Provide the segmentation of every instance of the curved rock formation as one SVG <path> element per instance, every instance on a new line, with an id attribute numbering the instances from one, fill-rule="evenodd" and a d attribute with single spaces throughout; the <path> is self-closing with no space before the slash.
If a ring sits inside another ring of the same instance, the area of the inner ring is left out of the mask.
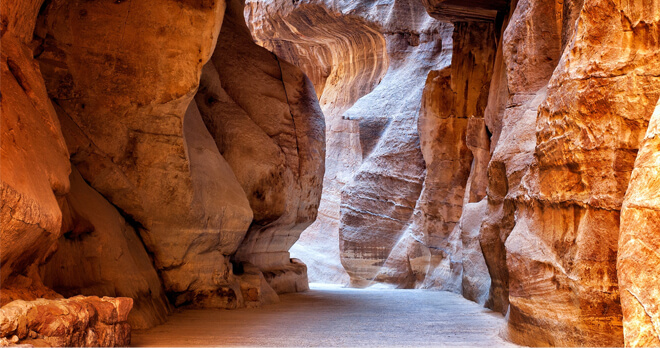
<path id="1" fill-rule="evenodd" d="M 31 283 L 34 288 L 41 287 L 36 268 L 54 249 L 60 234 L 62 215 L 56 199 L 66 194 L 69 188 L 68 176 L 71 170 L 67 150 L 56 113 L 48 97 L 40 69 L 33 57 L 30 45 L 34 27 L 41 1 L 28 1 L 17 3 L 7 1 L 2 3 L 2 49 L 1 56 L 2 132 L 0 149 L 1 185 L 1 205 L 2 244 L 0 282 L 6 289 L 14 282 Z M 2 294 L 3 305 L 8 294 Z"/>
<path id="2" fill-rule="evenodd" d="M 442 36 L 447 37 L 449 26 L 435 22 L 427 16 L 421 4 L 414 1 L 396 2 L 383 7 L 365 3 L 339 4 L 325 1 L 306 1 L 289 4 L 249 0 L 246 14 L 253 33 L 259 43 L 301 67 L 313 80 L 326 116 L 327 130 L 326 172 L 319 219 L 304 234 L 292 250 L 309 263 L 313 270 L 310 277 L 314 281 L 348 282 L 347 278 L 339 262 L 340 244 L 343 263 L 354 282 L 365 282 L 366 277 L 354 275 L 361 271 L 364 255 L 359 252 L 353 256 L 353 241 L 369 250 L 373 241 L 361 229 L 362 210 L 350 212 L 352 207 L 366 210 L 379 210 L 375 205 L 368 209 L 369 202 L 364 195 L 350 190 L 363 190 L 388 176 L 391 180 L 386 186 L 393 190 L 378 200 L 387 205 L 387 201 L 408 200 L 410 214 L 421 187 L 420 177 L 424 168 L 415 127 L 423 82 L 429 70 L 447 63 L 448 57 L 442 50 Z M 373 226 L 380 226 L 382 232 L 389 230 L 388 219 L 371 214 Z M 358 225 L 340 222 L 340 204 L 350 217 L 344 217 Z M 381 146 L 376 145 L 384 134 L 390 134 L 388 144 Z M 395 156 L 418 158 L 411 162 L 396 162 Z M 371 271 L 371 279 L 379 271 L 377 267 Z M 354 179 L 371 182 L 350 183 Z M 395 182 L 404 183 L 400 191 Z M 347 199 L 359 200 L 348 204 Z M 339 237 L 340 230 L 347 234 Z M 371 235 L 379 236 L 375 229 Z"/>
<path id="3" fill-rule="evenodd" d="M 113 4 L 51 1 L 43 14 L 37 33 L 45 39 L 39 59 L 53 101 L 61 107 L 60 117 L 66 121 L 65 133 L 73 162 L 91 186 L 138 224 L 142 240 L 153 255 L 167 292 L 179 296 L 213 296 L 216 285 L 212 274 L 228 273 L 227 259 L 237 248 L 252 216 L 243 192 L 217 150 L 207 148 L 214 145 L 210 135 L 194 118 L 199 118 L 193 107 L 186 112 L 198 84 L 202 66 L 213 52 L 225 6 L 223 1 L 214 1 L 209 7 L 169 1 L 154 7 L 146 2 Z M 212 182 L 223 176 L 227 178 L 222 187 Z M 119 24 L 120 35 L 109 35 Z M 97 45 L 100 39 L 106 44 Z M 162 54 L 170 51 L 178 54 Z"/>
<path id="4" fill-rule="evenodd" d="M 57 251 L 48 261 L 41 271 L 44 284 L 65 296 L 86 295 L 99 295 L 127 297 L 134 299 L 128 322 L 133 329 L 147 328 L 165 321 L 169 311 L 169 305 L 158 276 L 135 230 L 110 203 L 88 185 L 74 167 L 70 178 L 71 188 L 61 205 L 64 218 L 61 230 L 65 233 L 58 241 Z"/>
<path id="5" fill-rule="evenodd" d="M 323 161 L 325 145 L 323 116 L 310 81 L 300 70 L 253 43 L 251 36 L 243 18 L 243 8 L 239 1 L 229 3 L 226 17 L 216 50 L 209 64 L 205 67 L 199 92 L 196 98 L 205 122 L 215 139 L 221 153 L 233 170 L 248 199 L 255 218 L 234 259 L 250 262 L 265 272 L 266 278 L 278 293 L 307 290 L 307 276 L 304 264 L 291 262 L 288 251 L 303 230 L 316 219 L 324 170 Z M 276 278 L 291 278 L 290 281 L 280 281 Z"/>
<path id="6" fill-rule="evenodd" d="M 307 290 L 307 267 L 288 252 L 307 258 L 312 281 L 451 290 L 507 316 L 506 336 L 514 342 L 534 346 L 652 346 L 660 344 L 659 170 L 660 74 L 660 4 L 658 0 L 617 2 L 602 0 L 519 0 L 275 1 L 207 0 L 120 1 L 8 0 L 0 3 L 1 73 L 0 205 L 0 344 L 127 346 L 131 328 L 146 328 L 165 321 L 171 306 L 228 308 L 253 307 L 278 301 L 277 293 Z"/>
<path id="7" fill-rule="evenodd" d="M 659 32 L 657 7 L 640 4 L 618 5 L 603 1 L 587 1 L 584 5 L 578 18 L 574 33 L 548 85 L 547 97 L 539 108 L 536 129 L 535 163 L 525 180 L 532 189 L 530 202 L 519 209 L 516 224 L 506 244 L 510 283 L 510 332 L 517 341 L 525 344 L 584 345 L 622 345 L 621 313 L 617 283 L 616 260 L 621 206 L 637 151 L 660 92 L 659 63 L 655 60 Z M 591 49 L 595 43 L 602 46 L 597 50 Z"/>
<path id="8" fill-rule="evenodd" d="M 56 333 L 2 327 L 2 343 L 24 343 L 42 339 L 50 345 L 127 345 L 130 340 L 130 328 L 145 328 L 164 322 L 171 304 L 178 306 L 234 308 L 278 301 L 277 292 L 307 290 L 306 265 L 288 256 L 288 249 L 316 216 L 321 191 L 324 151 L 323 117 L 311 83 L 301 71 L 254 44 L 245 25 L 241 1 L 98 2 L 94 1 L 2 2 L 2 279 L 3 322 L 39 327 L 63 310 L 75 317 L 64 317 Z M 86 307 L 95 297 L 59 298 L 78 295 L 123 297 L 102 301 L 133 302 L 121 308 L 119 322 L 104 322 L 118 328 L 112 339 L 95 326 L 102 313 Z M 229 100 L 224 107 L 215 106 L 218 97 Z M 226 11 L 221 42 L 215 47 Z M 194 101 L 205 66 L 202 90 Z"/>
<path id="9" fill-rule="evenodd" d="M 414 213 L 405 233 L 398 242 L 395 251 L 389 257 L 377 279 L 408 287 L 434 288 L 463 293 L 464 287 L 466 297 L 483 303 L 489 283 L 489 278 L 480 248 L 473 236 L 475 229 L 467 213 L 461 222 L 464 204 L 479 202 L 485 195 L 485 174 L 477 169 L 488 161 L 489 141 L 483 119 L 495 50 L 492 42 L 493 28 L 492 23 L 476 23 L 458 22 L 454 24 L 452 61 L 450 66 L 440 71 L 433 71 L 429 74 L 424 91 L 418 125 L 426 168 L 423 189 L 417 201 Z"/>
<path id="10" fill-rule="evenodd" d="M 292 4 L 284 2 L 246 1 L 246 15 L 252 33 L 258 43 L 300 68 L 309 76 L 313 83 L 325 116 L 326 126 L 326 169 L 323 181 L 323 193 L 319 209 L 319 215 L 314 224 L 307 229 L 291 250 L 294 255 L 308 262 L 310 281 L 348 283 L 348 277 L 340 262 L 338 237 L 341 188 L 348 182 L 362 160 L 362 153 L 357 122 L 343 117 L 345 112 L 361 97 L 368 93 L 376 86 L 387 70 L 389 61 L 386 49 L 386 40 L 376 25 L 364 19 L 360 13 L 366 13 L 367 8 L 361 8 L 355 13 L 322 1 L 309 1 Z"/>

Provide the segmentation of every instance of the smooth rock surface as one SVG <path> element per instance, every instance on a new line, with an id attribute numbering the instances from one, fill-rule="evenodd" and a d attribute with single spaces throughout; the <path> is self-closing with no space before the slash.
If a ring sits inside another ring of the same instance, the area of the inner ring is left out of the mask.
<path id="1" fill-rule="evenodd" d="M 169 1 L 154 3 L 146 2 L 69 2 L 51 1 L 42 13 L 35 33 L 42 40 L 43 50 L 39 57 L 50 95 L 58 106 L 72 161 L 89 184 L 133 220 L 162 277 L 166 291 L 176 304 L 188 302 L 213 306 L 216 291 L 221 285 L 213 278 L 229 273 L 228 256 L 234 253 L 252 219 L 252 212 L 241 188 L 201 122 L 194 106 L 189 106 L 198 85 L 202 67 L 213 52 L 225 9 L 225 1 L 212 1 L 208 3 Z"/>
<path id="2" fill-rule="evenodd" d="M 1 174 L 0 183 L 0 235 L 3 247 L 1 255 L 0 282 L 6 288 L 17 276 L 32 278 L 38 288 L 40 281 L 35 269 L 54 250 L 56 241 L 59 237 L 62 215 L 58 207 L 57 198 L 65 194 L 69 188 L 68 176 L 71 170 L 67 150 L 56 113 L 48 97 L 43 77 L 29 45 L 41 1 L 25 1 L 17 2 L 3 1 L 1 6 L 2 42 L 0 69 L 2 82 L 0 89 L 2 96 L 1 108 L 0 161 Z"/>
<path id="3" fill-rule="evenodd" d="M 233 257 L 238 262 L 249 262 L 265 272 L 277 273 L 290 272 L 290 282 L 279 281 L 271 284 L 278 293 L 307 288 L 300 285 L 307 282 L 306 267 L 293 267 L 288 251 L 298 238 L 301 232 L 316 219 L 321 192 L 325 152 L 324 121 L 311 81 L 297 68 L 257 45 L 253 42 L 243 16 L 243 7 L 240 1 L 230 1 L 228 7 L 218 44 L 209 64 L 204 69 L 200 90 L 195 98 L 205 121 L 221 153 L 235 174 L 250 203 L 254 218 L 246 235 Z"/>
<path id="4" fill-rule="evenodd" d="M 40 271 L 45 284 L 66 297 L 78 295 L 93 296 L 128 297 L 133 300 L 133 308 L 128 317 L 128 322 L 133 329 L 148 328 L 165 322 L 169 313 L 169 304 L 164 292 L 159 278 L 144 247 L 135 230 L 110 203 L 88 185 L 75 168 L 70 176 L 71 190 L 62 201 L 63 221 L 62 231 L 64 235 L 58 241 L 57 250 Z"/>

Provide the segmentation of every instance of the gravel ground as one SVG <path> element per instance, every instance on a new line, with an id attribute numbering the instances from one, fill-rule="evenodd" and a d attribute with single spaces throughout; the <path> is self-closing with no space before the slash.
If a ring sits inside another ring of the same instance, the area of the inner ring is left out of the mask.
<path id="1" fill-rule="evenodd" d="M 500 338 L 499 333 L 505 322 L 503 317 L 455 294 L 446 292 L 418 290 L 364 289 L 348 289 L 335 286 L 325 286 L 315 285 L 309 292 L 281 295 L 280 303 L 256 309 L 224 310 L 184 310 L 172 315 L 167 323 L 149 330 L 133 331 L 133 346 L 258 346 L 297 347 L 320 346 L 406 346 L 410 347 L 431 346 L 486 346 L 493 347 L 514 346 Z"/>

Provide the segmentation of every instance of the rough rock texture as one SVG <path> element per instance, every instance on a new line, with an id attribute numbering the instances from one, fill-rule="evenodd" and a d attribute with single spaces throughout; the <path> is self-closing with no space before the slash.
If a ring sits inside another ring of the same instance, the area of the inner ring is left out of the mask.
<path id="1" fill-rule="evenodd" d="M 415 1 L 390 2 L 383 4 L 357 2 L 343 3 L 312 1 L 271 3 L 262 1 L 250 1 L 247 13 L 254 34 L 261 44 L 298 65 L 312 77 L 326 115 L 327 139 L 326 173 L 319 220 L 302 235 L 301 242 L 293 248 L 313 268 L 312 280 L 346 282 L 346 277 L 339 265 L 338 251 L 343 255 L 340 259 L 354 283 L 366 284 L 380 269 L 367 264 L 385 261 L 392 246 L 400 234 L 419 194 L 424 168 L 416 128 L 418 108 L 424 83 L 429 70 L 446 65 L 449 57 L 441 48 L 451 26 L 435 22 L 426 14 L 421 4 Z M 388 193 L 377 192 L 369 187 L 390 188 Z M 381 250 L 379 256 L 370 255 L 375 249 Z M 391 220 L 392 215 L 403 223 Z M 387 240 L 378 237 L 388 235 Z"/>
<path id="2" fill-rule="evenodd" d="M 64 236 L 59 239 L 57 252 L 52 256 L 41 271 L 44 284 L 65 296 L 86 295 L 129 297 L 133 299 L 133 309 L 127 319 L 133 329 L 141 329 L 151 327 L 165 322 L 168 312 L 168 303 L 157 274 L 134 228 L 97 192 L 87 185 L 75 168 L 70 177 L 71 189 L 62 202 L 63 221 L 62 230 Z"/>
<path id="3" fill-rule="evenodd" d="M 39 327 L 38 333 L 21 332 L 16 339 L 38 339 L 37 344 L 62 345 L 128 345 L 131 328 L 147 328 L 165 321 L 171 303 L 177 306 L 236 308 L 278 302 L 277 293 L 307 290 L 306 265 L 289 257 L 287 250 L 317 215 L 324 165 L 324 121 L 310 80 L 298 69 L 254 44 L 244 23 L 241 1 L 99 1 L 2 1 L 2 110 L 1 177 L 2 257 L 0 303 L 7 311 L 1 320 Z M 195 100 L 204 65 L 210 90 L 228 100 L 224 109 L 210 110 L 218 97 L 210 94 Z M 99 303 L 131 302 L 120 309 L 120 320 L 96 306 L 95 297 L 61 297 L 79 295 L 109 296 Z M 215 48 L 226 10 L 228 15 L 220 44 Z M 12 333 L 3 332 L 3 343 L 16 343 Z M 64 320 L 60 326 L 50 325 L 51 316 Z M 117 333 L 96 324 L 115 325 Z"/>
<path id="4" fill-rule="evenodd" d="M 0 283 L 5 287 L 15 281 L 23 283 L 29 280 L 35 288 L 41 287 L 35 268 L 52 251 L 59 236 L 62 216 L 56 198 L 66 194 L 69 188 L 68 176 L 70 169 L 67 150 L 55 111 L 48 97 L 40 69 L 34 60 L 29 45 L 41 1 L 27 1 L 17 2 L 3 1 L 1 6 L 2 38 L 1 63 L 1 108 L 0 167 L 1 171 L 0 186 L 0 217 L 2 246 L 0 273 Z"/>
<path id="5" fill-rule="evenodd" d="M 518 207 L 516 224 L 506 243 L 511 308 L 509 326 L 511 337 L 522 344 L 581 345 L 622 345 L 621 311 L 616 270 L 620 209 L 639 146 L 660 93 L 660 62 L 656 59 L 660 34 L 658 4 L 633 2 L 618 4 L 607 1 L 585 1 L 575 26 L 575 30 L 548 85 L 547 97 L 538 109 L 534 163 L 522 183 L 531 190 L 529 200 Z"/>
<path id="6" fill-rule="evenodd" d="M 130 333 L 131 327 L 127 320 L 133 304 L 132 299 L 120 297 L 116 298 L 76 296 L 68 299 L 51 300 L 39 299 L 32 301 L 16 300 L 0 308 L 0 346 L 19 344 L 25 344 L 36 346 L 53 346 L 72 347 L 76 346 L 95 347 L 103 347 L 126 346 L 130 345 Z"/>
<path id="7" fill-rule="evenodd" d="M 421 0 L 427 9 L 430 15 L 437 19 L 445 21 L 491 21 L 495 20 L 498 14 L 506 11 L 509 6 L 509 0 Z"/>
<path id="8" fill-rule="evenodd" d="M 623 332 L 626 346 L 660 346 L 660 283 L 658 277 L 660 270 L 660 196 L 660 102 L 656 107 L 636 160 L 622 208 L 617 269 L 623 315 Z"/>
<path id="9" fill-rule="evenodd" d="M 480 241 L 492 279 L 488 307 L 506 314 L 509 306 L 509 275 L 507 267 L 507 254 L 504 244 L 515 225 L 516 205 L 519 200 L 524 200 L 528 191 L 522 178 L 533 162 L 536 142 L 536 110 L 545 97 L 547 84 L 559 60 L 561 47 L 561 24 L 556 17 L 556 2 L 519 1 L 506 25 L 498 49 L 485 118 L 487 124 L 492 133 L 492 157 L 488 167 L 488 208 L 481 228 Z"/>
<path id="10" fill-rule="evenodd" d="M 239 183 L 246 194 L 255 218 L 233 259 L 242 262 L 250 262 L 269 274 L 266 278 L 278 293 L 307 289 L 306 268 L 303 264 L 291 261 L 288 251 L 298 238 L 301 232 L 316 219 L 324 170 L 323 161 L 325 145 L 323 117 L 311 81 L 298 69 L 253 42 L 243 16 L 243 7 L 240 1 L 233 1 L 228 4 L 227 12 L 216 50 L 209 64 L 205 67 L 196 101 L 222 155 L 233 170 Z M 285 276 L 289 281 L 276 279 Z"/>
<path id="11" fill-rule="evenodd" d="M 447 53 L 449 25 L 442 25 L 427 18 L 422 7 L 410 2 L 408 15 L 418 19 L 409 27 L 410 35 L 401 32 L 386 36 L 390 58 L 389 71 L 374 91 L 361 99 L 345 114 L 348 118 L 358 120 L 363 159 L 362 163 L 349 182 L 342 188 L 341 207 L 340 244 L 342 263 L 351 277 L 351 285 L 364 286 L 370 284 L 379 273 L 382 266 L 405 231 L 422 188 L 425 166 L 420 148 L 417 127 L 422 92 L 428 71 L 446 66 L 449 58 Z M 399 12 L 400 17 L 406 12 Z"/>

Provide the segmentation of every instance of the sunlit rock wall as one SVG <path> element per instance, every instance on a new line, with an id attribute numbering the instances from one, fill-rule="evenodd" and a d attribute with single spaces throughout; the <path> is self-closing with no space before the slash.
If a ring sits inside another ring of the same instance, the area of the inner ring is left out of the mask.
<path id="1" fill-rule="evenodd" d="M 638 185 L 628 191 L 631 202 L 639 197 L 641 204 L 632 203 L 622 217 L 620 211 L 637 153 L 645 133 L 653 134 L 653 128 L 646 129 L 660 92 L 656 55 L 658 50 L 658 3 L 613 3 L 602 1 L 520 1 L 512 3 L 510 11 L 497 10 L 493 19 L 500 34 L 484 121 L 490 134 L 491 159 L 487 167 L 487 207 L 483 213 L 479 239 L 492 280 L 487 306 L 508 315 L 508 337 L 518 343 L 529 345 L 555 345 L 620 346 L 624 344 L 622 319 L 626 324 L 625 344 L 653 344 L 654 318 L 652 303 L 659 283 L 640 274 L 643 269 L 653 270 L 654 258 L 632 251 L 651 235 L 653 216 L 640 218 L 654 202 Z M 470 11 L 469 5 L 458 11 L 460 4 L 449 1 L 426 1 L 429 11 L 438 19 L 460 20 L 462 11 Z M 473 2 L 478 13 L 464 18 L 479 19 L 493 4 Z M 647 173 L 648 152 L 643 150 L 637 160 L 640 171 Z M 619 285 L 627 289 L 619 298 Z M 635 230 L 626 224 L 637 220 Z M 619 265 L 617 280 L 617 253 Z"/>
<path id="2" fill-rule="evenodd" d="M 2 1 L 2 178 L 2 259 L 0 299 L 3 309 L 0 344 L 71 345 L 129 345 L 131 328 L 147 328 L 163 322 L 173 306 L 234 308 L 257 306 L 278 301 L 277 293 L 307 290 L 306 265 L 289 257 L 288 249 L 317 216 L 324 165 L 324 121 L 310 80 L 298 69 L 254 44 L 245 25 L 241 1 L 89 2 L 88 1 Z M 229 99 L 225 109 L 210 110 L 220 99 Z M 60 326 L 47 326 L 55 319 Z"/>

